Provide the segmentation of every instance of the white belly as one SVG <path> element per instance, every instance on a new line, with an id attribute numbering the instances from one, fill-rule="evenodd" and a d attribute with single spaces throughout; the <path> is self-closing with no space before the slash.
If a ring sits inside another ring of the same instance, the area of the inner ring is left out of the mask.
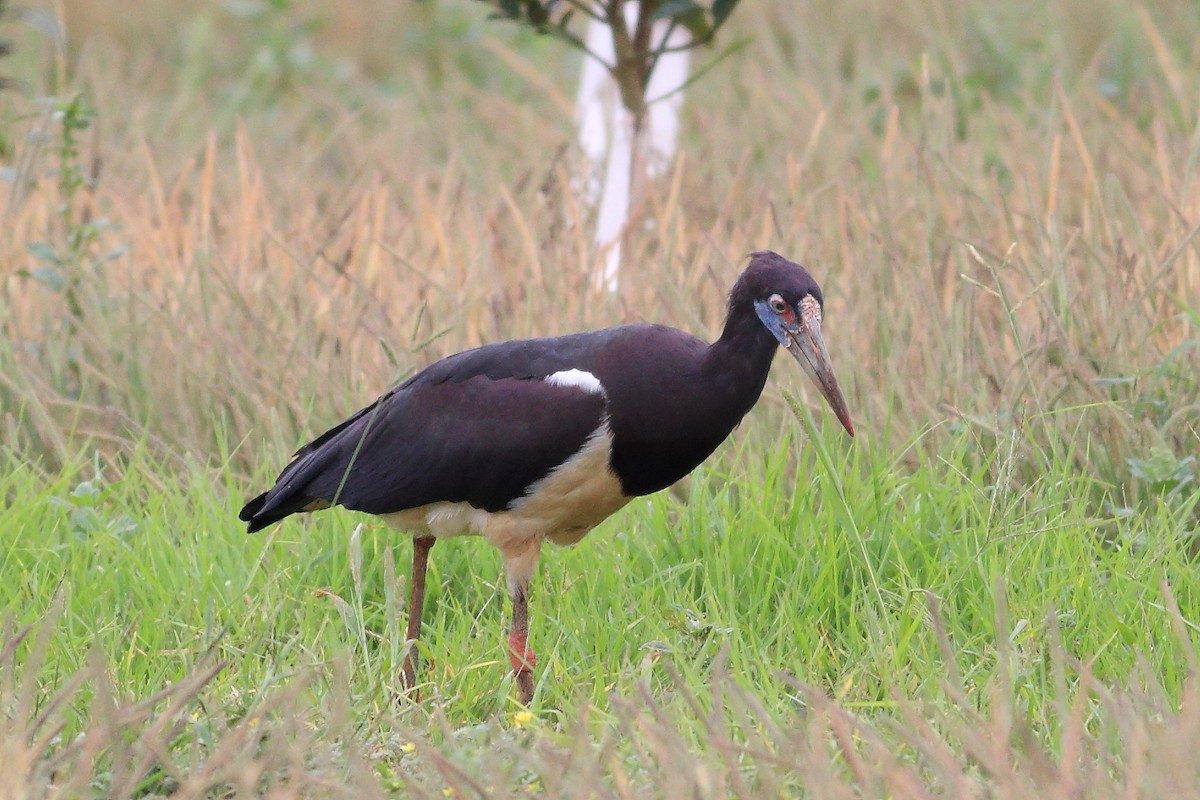
<path id="1" fill-rule="evenodd" d="M 574 544 L 599 523 L 626 504 L 629 499 L 622 492 L 618 478 L 609 468 L 612 446 L 611 433 L 606 422 L 590 436 L 580 451 L 528 488 L 525 494 L 508 509 L 490 512 L 475 508 L 464 502 L 439 502 L 385 515 L 384 520 L 391 526 L 419 537 L 428 536 L 444 538 L 466 535 L 481 535 L 508 557 L 548 538 L 556 544 Z"/>

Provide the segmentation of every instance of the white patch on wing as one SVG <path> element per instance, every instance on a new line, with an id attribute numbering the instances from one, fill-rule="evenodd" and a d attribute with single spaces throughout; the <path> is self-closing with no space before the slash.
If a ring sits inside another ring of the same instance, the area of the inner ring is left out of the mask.
<path id="1" fill-rule="evenodd" d="M 579 388 L 590 394 L 604 395 L 604 389 L 598 378 L 591 373 L 577 369 L 570 369 L 557 372 L 547 376 L 544 381 L 552 385 Z"/>

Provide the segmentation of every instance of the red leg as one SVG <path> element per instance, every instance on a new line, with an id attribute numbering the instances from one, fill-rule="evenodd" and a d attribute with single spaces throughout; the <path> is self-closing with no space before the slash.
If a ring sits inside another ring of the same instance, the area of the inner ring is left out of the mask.
<path id="1" fill-rule="evenodd" d="M 514 587 L 512 595 L 512 624 L 508 639 L 510 660 L 517 686 L 519 699 L 522 704 L 527 706 L 532 702 L 534 688 L 533 669 L 536 664 L 536 657 L 528 642 L 528 603 L 527 599 L 528 583 Z"/>
<path id="2" fill-rule="evenodd" d="M 401 681 L 406 693 L 414 700 L 418 699 L 416 675 L 419 658 L 417 648 L 422 621 L 425 590 L 425 583 L 429 551 L 437 540 L 432 537 L 414 538 L 414 548 L 406 638 L 409 643 L 409 648 L 402 667 Z"/>

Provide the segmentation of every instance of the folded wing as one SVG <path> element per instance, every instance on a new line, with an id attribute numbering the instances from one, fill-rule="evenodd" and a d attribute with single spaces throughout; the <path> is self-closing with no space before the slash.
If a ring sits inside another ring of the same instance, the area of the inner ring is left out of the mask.
<path id="1" fill-rule="evenodd" d="M 337 505 L 374 514 L 386 514 L 439 501 L 464 502 L 486 511 L 500 511 L 522 496 L 530 486 L 575 454 L 604 420 L 607 412 L 604 393 L 585 384 L 559 381 L 538 376 L 492 377 L 483 374 L 449 375 L 434 372 L 417 376 L 300 449 L 270 490 L 248 502 L 239 515 L 253 532 L 294 513 Z"/>

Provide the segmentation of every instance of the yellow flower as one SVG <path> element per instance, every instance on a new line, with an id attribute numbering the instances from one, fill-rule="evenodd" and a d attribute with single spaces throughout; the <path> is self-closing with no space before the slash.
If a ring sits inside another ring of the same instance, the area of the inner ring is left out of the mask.
<path id="1" fill-rule="evenodd" d="M 531 723 L 535 718 L 533 713 L 527 710 L 522 710 L 514 714 L 512 719 L 515 726 L 519 728 Z"/>
<path id="2" fill-rule="evenodd" d="M 443 795 L 448 798 L 453 796 L 456 793 L 452 787 L 447 787 L 443 789 Z"/>
<path id="3" fill-rule="evenodd" d="M 399 748 L 401 752 L 406 753 L 412 753 L 415 749 L 415 744 L 411 742 L 406 742 L 401 744 Z"/>

